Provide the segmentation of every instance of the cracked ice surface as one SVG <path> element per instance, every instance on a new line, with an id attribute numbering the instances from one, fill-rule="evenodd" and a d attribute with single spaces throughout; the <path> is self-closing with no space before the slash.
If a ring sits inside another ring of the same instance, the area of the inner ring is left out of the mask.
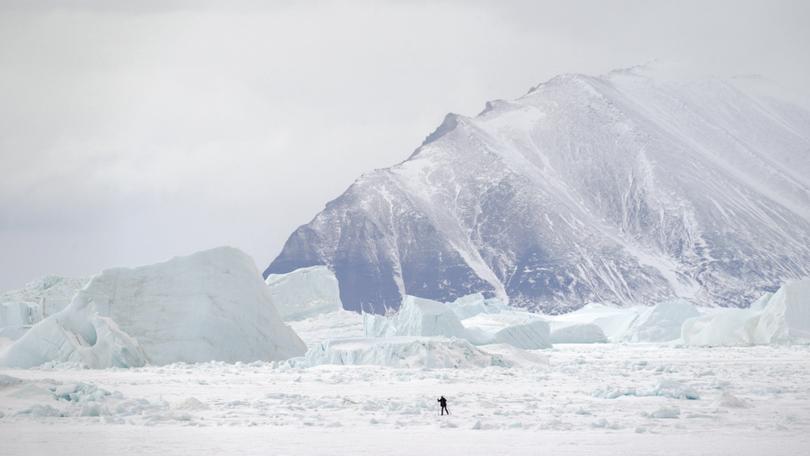
<path id="1" fill-rule="evenodd" d="M 321 366 L 305 369 L 291 368 L 279 363 L 226 364 L 222 363 L 100 370 L 66 369 L 0 369 L 0 437 L 4 454 L 147 454 L 186 453 L 215 447 L 229 453 L 284 454 L 411 454 L 441 447 L 450 454 L 496 454 L 508 446 L 511 453 L 528 454 L 552 450 L 560 454 L 596 453 L 608 446 L 624 454 L 703 454 L 710 449 L 718 454 L 799 454 L 810 445 L 810 346 L 781 346 L 689 348 L 649 344 L 571 345 L 540 352 L 549 357 L 549 365 L 529 368 L 437 369 L 401 369 L 372 366 Z M 438 417 L 436 399 L 441 393 L 449 399 L 450 417 Z"/>

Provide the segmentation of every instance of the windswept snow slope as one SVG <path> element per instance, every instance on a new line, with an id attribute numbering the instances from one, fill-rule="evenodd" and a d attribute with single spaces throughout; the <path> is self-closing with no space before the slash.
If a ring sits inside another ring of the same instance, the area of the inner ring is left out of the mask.
<path id="1" fill-rule="evenodd" d="M 810 275 L 810 111 L 777 94 L 761 81 L 754 85 L 743 79 L 675 81 L 652 75 L 650 68 L 638 67 L 598 77 L 574 74 L 555 77 L 515 100 L 490 102 L 475 118 L 451 114 L 407 160 L 395 166 L 365 174 L 307 224 L 296 230 L 264 274 L 286 273 L 302 267 L 324 265 L 335 271 L 345 309 L 380 312 L 397 307 L 405 294 L 446 302 L 476 292 L 499 297 L 513 305 L 557 314 L 589 303 L 650 304 L 678 296 L 705 303 L 741 307 L 788 278 Z"/>
<path id="2" fill-rule="evenodd" d="M 305 345 L 292 330 L 284 324 L 272 304 L 269 289 L 262 281 L 252 259 L 237 249 L 223 247 L 171 259 L 167 262 L 131 269 L 121 268 L 107 270 L 92 278 L 88 285 L 78 293 L 67 308 L 41 321 L 0 355 L 0 365 L 23 367 L 35 366 L 48 362 L 71 362 L 97 368 L 138 366 L 147 363 L 158 365 L 177 362 L 280 360 L 303 354 Z"/>

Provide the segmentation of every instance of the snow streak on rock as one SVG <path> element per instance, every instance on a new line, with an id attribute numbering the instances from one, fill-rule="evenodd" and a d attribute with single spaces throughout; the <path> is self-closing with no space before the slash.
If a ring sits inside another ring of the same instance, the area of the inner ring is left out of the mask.
<path id="1" fill-rule="evenodd" d="M 286 273 L 302 267 L 326 265 L 336 273 L 344 308 L 382 313 L 398 306 L 405 294 L 447 302 L 477 291 L 509 301 L 512 305 L 555 313 L 575 309 L 589 302 L 648 304 L 676 297 L 725 306 L 743 306 L 787 279 L 810 275 L 810 111 L 771 90 L 765 82 L 740 79 L 676 81 L 650 76 L 648 68 L 639 67 L 602 76 L 562 75 L 545 82 L 514 101 L 492 101 L 474 118 L 451 114 L 407 160 L 395 166 L 365 174 L 307 224 L 296 230 L 264 275 Z"/>

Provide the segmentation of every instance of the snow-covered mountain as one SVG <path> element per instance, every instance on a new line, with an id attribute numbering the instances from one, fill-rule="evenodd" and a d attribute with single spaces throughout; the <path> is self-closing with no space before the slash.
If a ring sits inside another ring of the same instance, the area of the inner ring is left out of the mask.
<path id="1" fill-rule="evenodd" d="M 477 291 L 507 299 L 512 305 L 551 312 L 572 310 L 594 300 L 626 304 L 648 304 L 675 296 L 722 306 L 744 306 L 786 279 L 810 275 L 810 111 L 758 78 L 674 80 L 652 75 L 650 68 L 637 67 L 597 77 L 574 74 L 555 77 L 513 101 L 492 101 L 475 118 L 451 114 L 405 162 L 363 175 L 309 223 L 295 230 L 264 275 L 289 272 L 302 267 L 326 265 L 336 273 L 344 308 L 380 312 L 397 307 L 405 293 L 446 302 Z"/>

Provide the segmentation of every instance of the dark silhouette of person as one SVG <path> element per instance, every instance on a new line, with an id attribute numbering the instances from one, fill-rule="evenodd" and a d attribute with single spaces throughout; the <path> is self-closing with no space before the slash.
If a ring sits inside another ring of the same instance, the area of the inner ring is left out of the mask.
<path id="1" fill-rule="evenodd" d="M 441 415 L 443 416 L 446 411 L 449 416 L 449 411 L 447 408 L 447 402 L 446 397 L 442 396 L 437 400 L 440 404 L 441 408 Z"/>

